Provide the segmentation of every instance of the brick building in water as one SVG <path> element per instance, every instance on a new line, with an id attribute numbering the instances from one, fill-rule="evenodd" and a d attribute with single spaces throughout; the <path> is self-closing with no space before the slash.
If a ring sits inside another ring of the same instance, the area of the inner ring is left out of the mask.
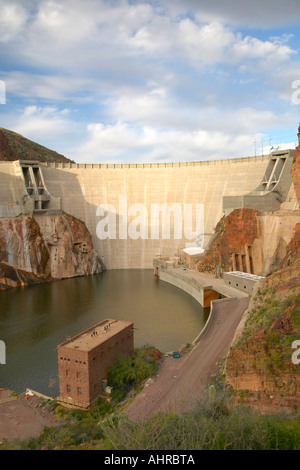
<path id="1" fill-rule="evenodd" d="M 103 391 L 103 383 L 107 378 L 108 367 L 122 354 L 132 354 L 134 349 L 133 322 L 107 319 L 94 326 L 74 337 L 62 343 L 58 347 L 59 395 L 58 400 L 61 402 L 85 408 L 90 407 Z"/>

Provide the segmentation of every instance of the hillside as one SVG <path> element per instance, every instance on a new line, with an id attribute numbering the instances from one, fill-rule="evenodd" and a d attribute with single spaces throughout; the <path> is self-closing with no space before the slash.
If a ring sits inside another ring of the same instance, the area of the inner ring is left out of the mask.
<path id="1" fill-rule="evenodd" d="M 52 162 L 70 162 L 71 160 L 60 154 L 30 140 L 15 132 L 0 127 L 0 161 L 30 160 L 45 162 L 47 161 Z"/>
<path id="2" fill-rule="evenodd" d="M 279 265 L 277 270 L 259 283 L 253 293 L 248 310 L 245 314 L 227 359 L 226 374 L 226 382 L 233 386 L 237 397 L 261 410 L 277 410 L 281 408 L 297 408 L 300 403 L 300 372 L 299 365 L 293 363 L 292 358 L 293 349 L 291 344 L 300 339 L 300 224 L 295 225 L 294 234 L 286 248 L 286 255 Z M 298 133 L 299 145 L 296 150 L 296 158 L 292 167 L 291 172 L 298 202 L 300 202 L 300 125 Z"/>

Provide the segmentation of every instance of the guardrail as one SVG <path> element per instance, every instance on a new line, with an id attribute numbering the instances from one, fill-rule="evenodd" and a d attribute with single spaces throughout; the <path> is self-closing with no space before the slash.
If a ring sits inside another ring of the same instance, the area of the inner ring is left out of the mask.
<path id="1" fill-rule="evenodd" d="M 225 302 L 236 300 L 235 298 L 223 298 L 225 299 L 221 299 L 213 300 L 212 299 L 211 304 L 209 316 L 206 322 L 204 327 L 199 334 L 192 343 L 193 345 L 199 342 L 205 335 L 208 331 L 213 321 L 214 313 L 214 306 L 216 303 Z"/>
<path id="2" fill-rule="evenodd" d="M 163 168 L 174 168 L 196 166 L 219 165 L 225 165 L 233 163 L 239 163 L 255 161 L 261 161 L 272 158 L 268 155 L 263 155 L 259 156 L 245 157 L 235 158 L 231 158 L 219 160 L 205 161 L 192 162 L 148 163 L 141 163 L 135 164 L 131 163 L 107 164 L 103 163 L 95 164 L 87 164 L 83 163 L 83 164 L 68 162 L 41 162 L 42 165 L 52 168 L 63 169 L 120 169 Z"/>

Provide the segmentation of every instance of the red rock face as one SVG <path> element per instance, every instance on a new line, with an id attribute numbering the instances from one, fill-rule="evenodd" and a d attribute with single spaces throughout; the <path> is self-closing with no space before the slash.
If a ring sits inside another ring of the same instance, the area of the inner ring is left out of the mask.
<path id="1" fill-rule="evenodd" d="M 287 285 L 281 300 L 280 291 L 283 287 L 280 280 L 273 286 L 274 290 L 268 292 L 266 280 L 260 283 L 259 288 L 251 302 L 246 325 L 241 337 L 236 345 L 232 347 L 227 358 L 226 371 L 226 382 L 234 387 L 237 396 L 242 397 L 246 391 L 244 401 L 262 410 L 267 409 L 278 412 L 279 408 L 288 408 L 300 405 L 300 378 L 298 366 L 293 363 L 291 345 L 294 340 L 299 338 L 300 331 L 298 326 L 299 306 L 299 288 L 294 296 L 290 296 L 291 291 Z M 261 329 L 260 322 L 264 315 L 265 328 Z M 272 312 L 278 300 L 276 314 L 272 316 Z M 291 297 L 287 303 L 287 296 Z M 251 333 L 256 328 L 258 330 Z"/>
<path id="2" fill-rule="evenodd" d="M 292 331 L 293 329 L 293 325 L 290 317 L 286 314 L 281 317 L 277 318 L 273 323 L 270 328 L 270 330 L 278 330 L 283 334 L 289 331 Z"/>
<path id="3" fill-rule="evenodd" d="M 296 372 L 290 357 L 283 360 L 280 365 L 280 370 L 275 375 L 272 369 L 277 355 L 280 354 L 280 348 L 270 348 L 268 343 L 263 336 L 258 340 L 254 337 L 238 349 L 231 351 L 228 359 L 226 373 L 226 382 L 232 386 L 238 392 L 236 396 L 244 396 L 241 401 L 261 410 L 265 408 L 273 412 L 281 409 L 288 409 L 294 406 L 299 406 L 300 402 L 299 392 L 300 380 L 300 376 Z"/>
<path id="4" fill-rule="evenodd" d="M 58 279 L 80 275 L 86 275 L 101 271 L 101 263 L 97 254 L 93 248 L 92 238 L 86 227 L 85 223 L 67 214 L 60 216 L 52 216 L 39 218 L 38 221 L 42 235 L 50 257 L 49 265 L 51 277 Z"/>
<path id="5" fill-rule="evenodd" d="M 16 267 L 13 267 L 3 262 L 2 264 L 0 261 L 0 290 L 5 290 L 16 287 L 28 286 L 29 285 L 41 283 L 50 281 L 48 277 L 43 275 L 36 275 L 32 273 L 25 270 L 20 269 Z"/>
<path id="6" fill-rule="evenodd" d="M 35 219 L 30 217 L 22 216 L 14 218 L 0 218 L 0 262 L 2 266 L 0 277 L 0 284 L 12 287 L 42 281 L 54 279 L 59 279 L 83 275 L 94 274 L 103 270 L 100 258 L 94 249 L 91 236 L 83 222 L 71 216 L 65 215 L 49 217 L 45 216 Z"/>
<path id="7" fill-rule="evenodd" d="M 49 257 L 47 250 L 40 231 L 39 227 L 34 219 L 26 216 L 20 216 L 22 217 L 10 218 L 0 218 L 0 261 L 35 274 L 44 274 Z"/>
<path id="8" fill-rule="evenodd" d="M 261 292 L 271 292 L 273 298 L 266 301 L 265 295 L 257 296 L 257 304 L 253 310 L 249 309 L 248 315 L 250 324 L 255 325 L 251 316 L 259 306 L 264 308 L 264 314 L 267 319 L 272 313 L 272 303 L 275 299 L 284 301 L 292 296 L 291 305 L 280 313 L 266 330 L 259 329 L 259 324 L 257 324 L 257 330 L 250 338 L 231 350 L 227 358 L 226 375 L 226 381 L 237 391 L 249 392 L 249 396 L 242 399 L 253 406 L 263 410 L 277 410 L 281 407 L 288 409 L 293 406 L 300 406 L 300 377 L 298 367 L 293 364 L 291 359 L 292 349 L 289 345 L 293 339 L 299 339 L 299 329 L 295 320 L 299 315 L 300 237 L 300 223 L 295 225 L 295 232 L 286 249 L 286 255 L 280 264 L 278 270 L 272 275 L 267 277 L 258 285 Z M 292 177 L 297 199 L 300 206 L 300 125 L 299 128 L 299 145 L 296 150 L 296 158 L 291 170 Z"/>
<path id="9" fill-rule="evenodd" d="M 300 258 L 300 225 L 298 222 L 295 227 L 295 233 L 293 237 L 287 246 L 286 251 L 286 255 L 284 259 L 282 261 L 278 269 L 282 269 L 289 266 L 294 264 L 296 260 Z"/>
<path id="10" fill-rule="evenodd" d="M 18 155 L 12 150 L 7 139 L 1 130 L 0 131 L 0 160 L 7 161 L 14 161 L 19 159 Z"/>
<path id="11" fill-rule="evenodd" d="M 257 212 L 253 209 L 236 209 L 228 216 L 222 219 L 217 225 L 215 231 L 215 235 L 207 250 L 197 265 L 197 270 L 204 272 L 215 273 L 216 268 L 220 267 L 225 271 L 230 271 L 232 267 L 231 257 L 233 253 L 245 253 L 245 245 L 247 244 L 252 245 L 255 239 L 259 237 L 260 230 L 259 223 L 257 216 Z"/>

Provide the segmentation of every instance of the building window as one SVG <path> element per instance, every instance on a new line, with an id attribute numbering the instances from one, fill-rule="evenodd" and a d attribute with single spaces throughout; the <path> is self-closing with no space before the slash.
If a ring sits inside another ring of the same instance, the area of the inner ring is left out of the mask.
<path id="1" fill-rule="evenodd" d="M 81 393 L 81 389 L 79 386 L 77 389 L 77 395 L 81 395 L 82 391 Z"/>
<path id="2" fill-rule="evenodd" d="M 76 375 L 77 378 L 80 378 L 80 372 L 77 372 Z"/>
<path id="3" fill-rule="evenodd" d="M 69 376 L 69 370 L 66 370 L 66 376 Z"/>
<path id="4" fill-rule="evenodd" d="M 71 386 L 69 385 L 67 385 L 66 389 L 67 387 L 67 393 L 70 393 L 71 391 Z"/>

